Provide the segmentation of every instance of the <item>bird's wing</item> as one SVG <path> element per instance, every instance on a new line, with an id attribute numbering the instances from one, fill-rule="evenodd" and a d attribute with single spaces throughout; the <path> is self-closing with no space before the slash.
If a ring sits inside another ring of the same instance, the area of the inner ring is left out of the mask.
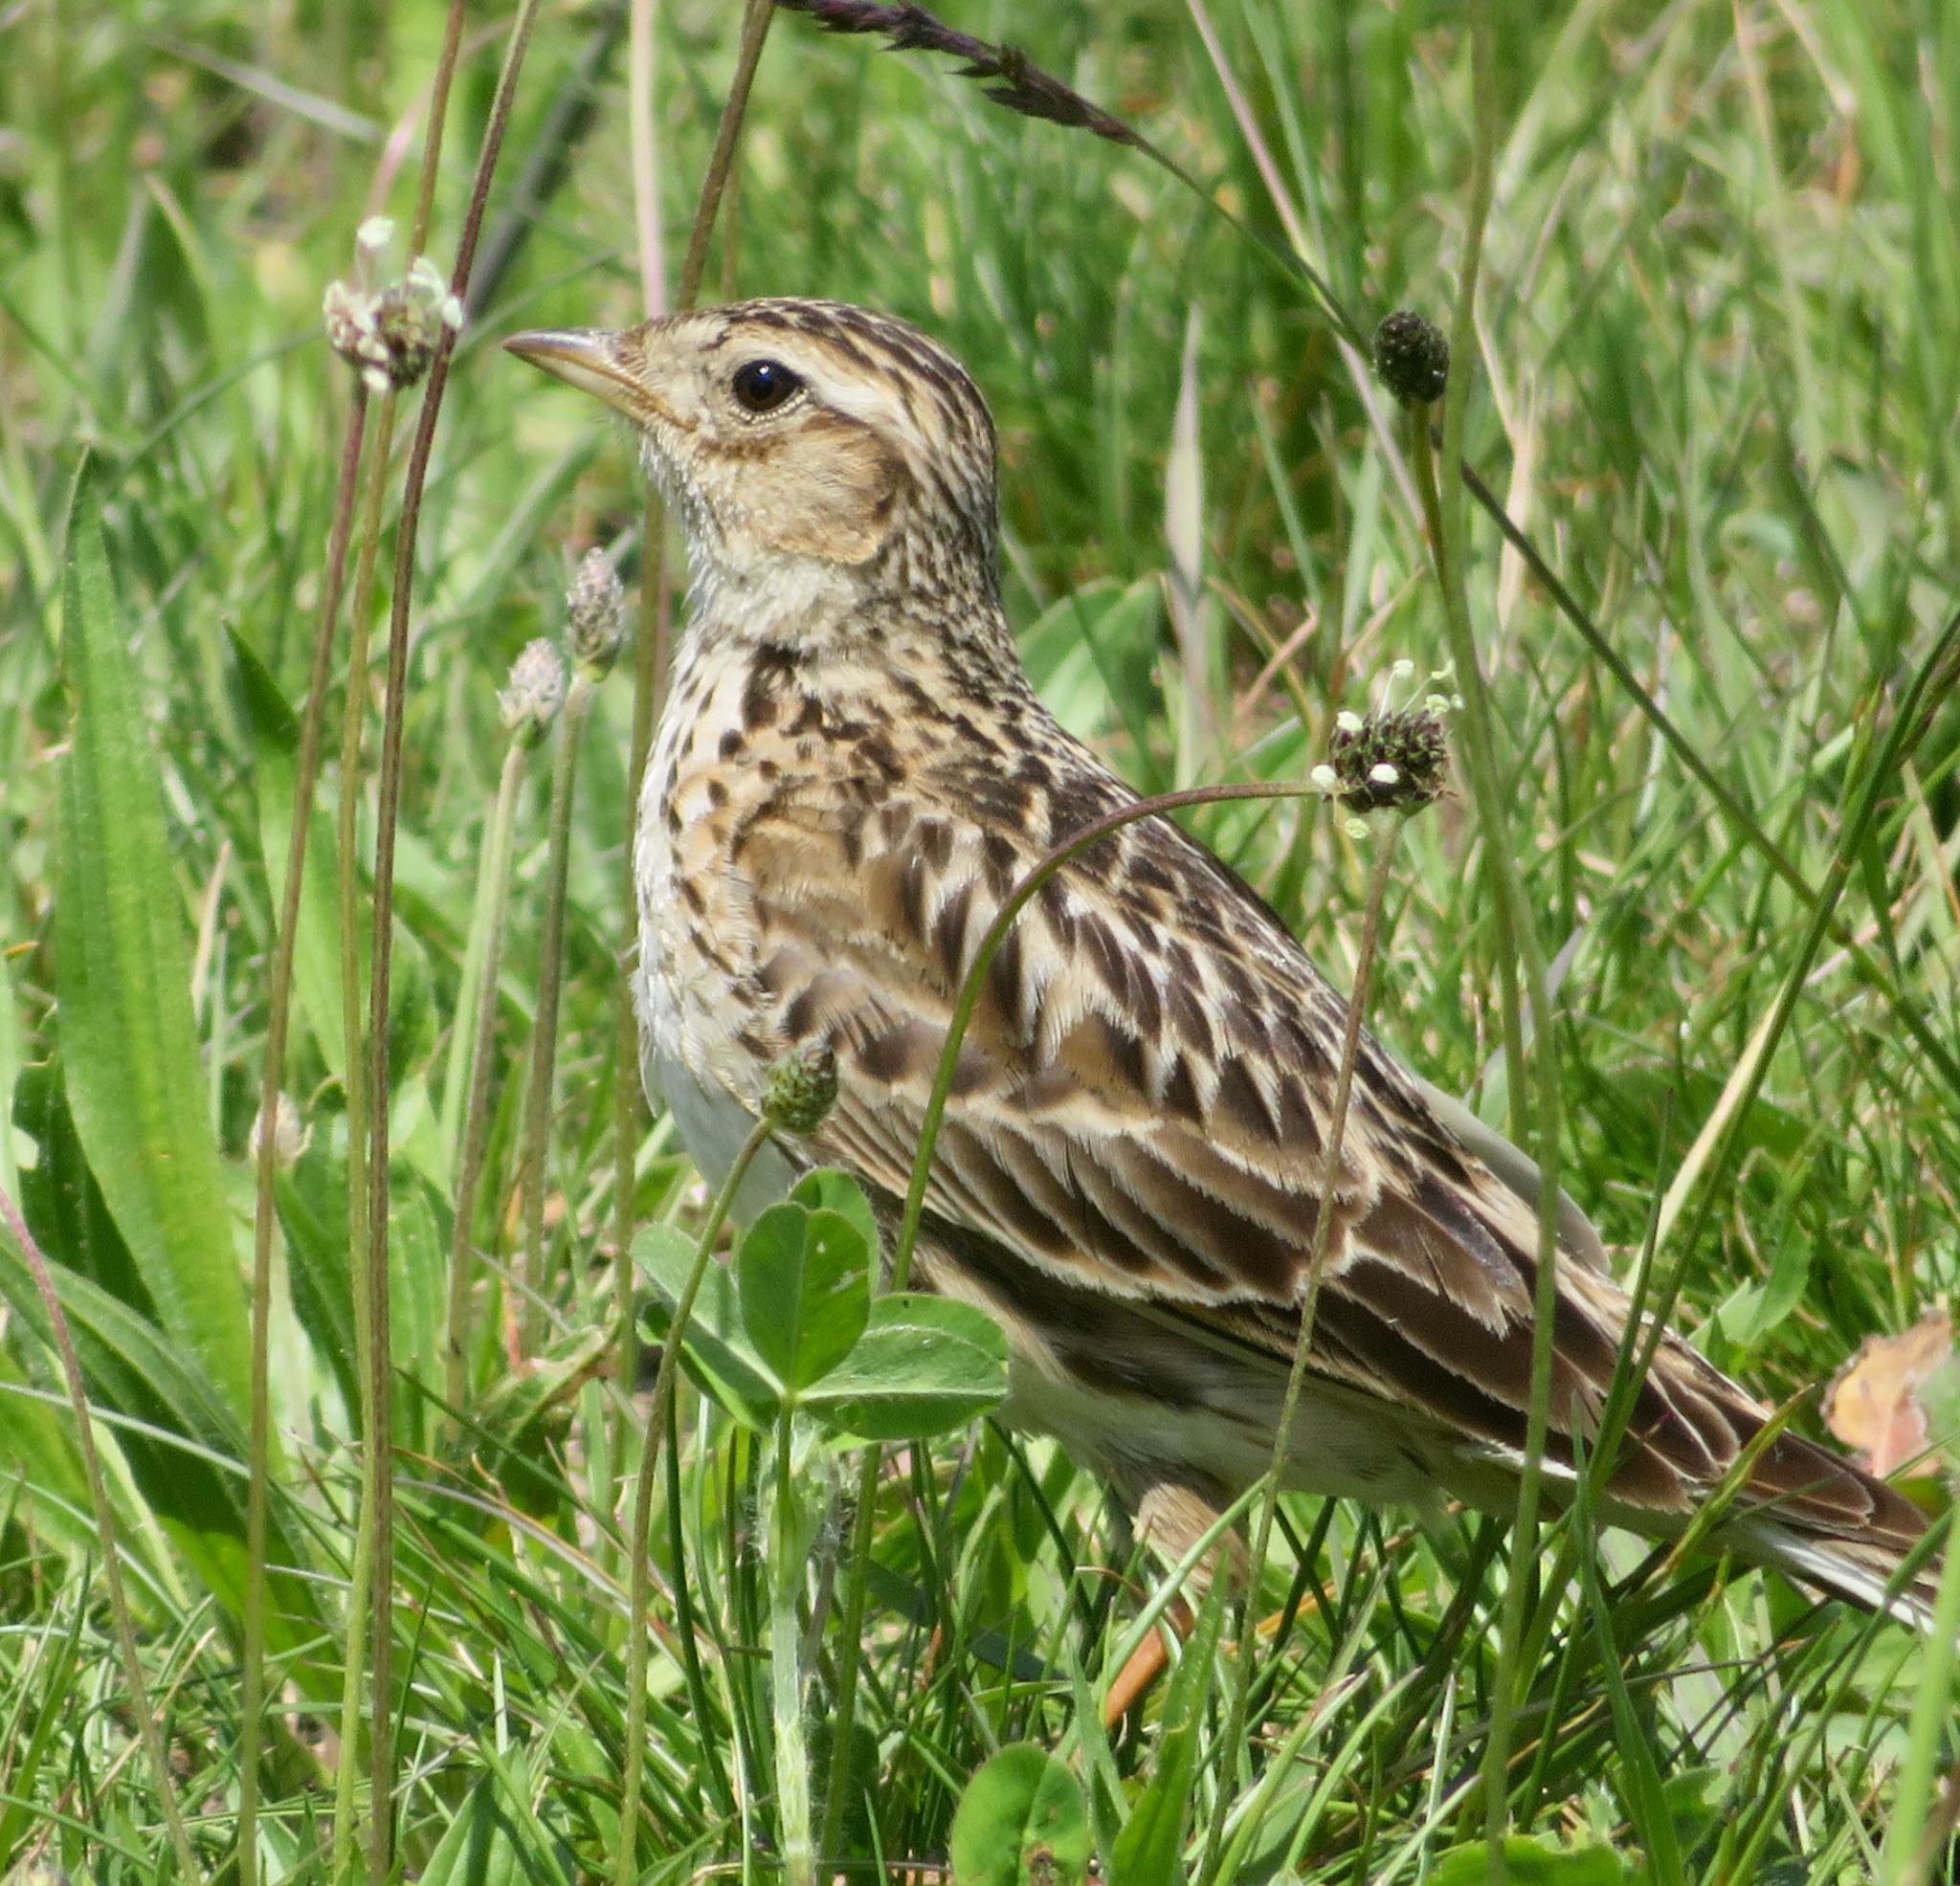
<path id="1" fill-rule="evenodd" d="M 1115 1299 L 1279 1364 L 1291 1353 L 1320 1205 L 1344 1016 L 1342 1003 L 1268 909 L 1217 861 L 1167 820 L 1125 826 L 1067 865 L 1024 910 L 994 958 L 962 1048 L 934 1158 L 927 1206 L 937 1220 L 991 1242 L 1001 1260 L 1076 1302 Z M 791 810 L 744 836 L 765 986 L 786 1045 L 828 1039 L 839 1054 L 840 1098 L 817 1147 L 893 1194 L 903 1194 L 961 979 L 1015 879 L 1017 852 L 982 823 L 890 801 L 849 817 Z M 1538 1225 L 1522 1189 L 1496 1175 L 1378 1044 L 1363 1036 L 1337 1162 L 1312 1356 L 1321 1374 L 1500 1459 L 1522 1452 L 1530 1376 Z M 1612 1492 L 1628 1508 L 1677 1520 L 1727 1475 L 1767 1416 L 1746 1393 L 1668 1335 L 1637 1394 Z M 1599 1266 L 1596 1244 L 1569 1238 L 1556 1298 L 1550 1451 L 1569 1461 L 1571 1433 L 1597 1425 L 1627 1326 L 1629 1302 Z M 1831 1538 L 1883 1522 L 1914 1532 L 1913 1509 L 1888 1489 L 1794 1437 L 1777 1437 L 1753 1467 L 1747 1497 Z"/>

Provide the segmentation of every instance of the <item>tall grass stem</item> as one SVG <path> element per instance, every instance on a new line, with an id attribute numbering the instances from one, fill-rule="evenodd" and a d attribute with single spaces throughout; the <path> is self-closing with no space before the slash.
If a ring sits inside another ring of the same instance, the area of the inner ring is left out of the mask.
<path id="1" fill-rule="evenodd" d="M 362 753 L 367 702 L 373 588 L 388 469 L 398 400 L 391 391 L 381 398 L 374 449 L 363 507 L 345 688 L 337 821 L 337 884 L 346 1141 L 347 1262 L 364 1434 L 372 1432 L 368 1293 L 368 1100 L 359 848 Z M 333 1881 L 351 1877 L 354 1830 L 354 1786 L 362 1745 L 361 1702 L 371 1584 L 371 1538 L 365 1526 L 357 1530 L 345 1619 L 345 1642 L 333 1826 Z"/>
<path id="2" fill-rule="evenodd" d="M 642 564 L 638 631 L 635 642 L 634 699 L 628 782 L 628 832 L 624 852 L 621 905 L 630 933 L 636 927 L 639 904 L 636 862 L 645 774 L 657 712 L 665 691 L 673 609 L 672 561 L 667 552 L 665 516 L 658 496 L 650 491 L 643 508 Z M 613 1135 L 614 1286 L 616 1322 L 615 1381 L 627 1390 L 636 1378 L 638 1361 L 631 1251 L 639 1122 L 643 1097 L 636 1005 L 633 994 L 637 953 L 631 943 L 621 953 L 615 1003 L 615 1069 Z"/>
<path id="3" fill-rule="evenodd" d="M 357 374 L 345 431 L 295 770 L 293 814 L 270 972 L 256 1167 L 247 1499 L 247 1563 L 243 1610 L 237 1862 L 240 1886 L 257 1886 L 258 1770 L 264 1695 L 266 1568 L 270 1462 L 269 1354 L 278 1136 L 275 1125 L 283 1086 L 298 929 L 308 838 L 311 831 L 333 651 L 366 432 L 368 391 Z"/>
<path id="4" fill-rule="evenodd" d="M 649 1563 L 654 1477 L 664 1434 L 673 1416 L 679 1355 L 687 1323 L 722 1228 L 751 1164 L 772 1136 L 771 1124 L 765 1119 L 751 1128 L 716 1194 L 698 1238 L 694 1262 L 677 1300 L 662 1347 L 650 1398 L 628 1542 L 629 1592 L 626 1681 L 627 1711 L 618 1838 L 613 1873 L 614 1886 L 634 1886 L 637 1879 L 636 1838 L 639 1798 L 644 1772 L 647 1698 L 647 1612 L 651 1592 Z M 685 1577 L 685 1565 L 679 1565 L 676 1576 Z"/>
<path id="5" fill-rule="evenodd" d="M 432 364 L 404 477 L 390 608 L 377 805 L 368 1039 L 368 1079 L 369 1098 L 368 1295 L 369 1395 L 377 1425 L 365 1434 L 367 1469 L 362 1520 L 371 1531 L 370 1723 L 370 1808 L 368 1863 L 370 1879 L 385 1882 L 391 1869 L 393 1758 L 392 1690 L 392 1487 L 389 1422 L 392 1371 L 389 1296 L 390 1062 L 389 1019 L 396 835 L 400 809 L 408 640 L 422 499 L 455 346 L 455 334 L 444 325 Z M 526 49 L 536 21 L 540 0 L 520 0 L 486 125 L 450 280 L 450 293 L 466 300 L 472 263 Z"/>
<path id="6" fill-rule="evenodd" d="M 1428 413 L 1418 410 L 1414 428 L 1414 467 L 1423 500 L 1453 663 L 1462 701 L 1462 743 L 1505 961 L 1515 952 L 1522 977 L 1500 976 L 1508 1078 L 1515 1097 L 1530 1082 L 1533 1101 L 1526 1150 L 1535 1149 L 1540 1174 L 1534 1321 L 1524 1453 L 1483 1770 L 1487 1876 L 1497 1886 L 1503 1874 L 1503 1838 L 1508 1820 L 1507 1779 L 1548 1424 L 1558 1284 L 1561 1093 L 1546 962 L 1535 921 L 1524 899 L 1497 753 L 1494 712 L 1479 657 L 1464 579 L 1467 552 L 1463 481 L 1439 481 L 1430 445 Z M 1499 129 L 1494 27 L 1487 3 L 1473 13 L 1471 35 L 1473 84 L 1472 165 L 1450 342 L 1452 367 L 1442 401 L 1443 464 L 1462 466 L 1464 422 L 1479 341 L 1475 313 L 1484 231 L 1490 209 Z M 1534 1025 L 1526 1045 L 1518 981 Z"/>
<path id="7" fill-rule="evenodd" d="M 1331 1236 L 1353 1076 L 1364 1026 L 1382 918 L 1398 836 L 1407 815 L 1397 812 L 1374 821 L 1375 847 L 1331 1107 L 1329 1111 L 1313 1233 L 1300 1296 L 1299 1322 L 1264 1490 L 1258 1505 L 1240 1605 L 1240 1630 L 1226 1732 L 1220 1746 L 1227 1764 L 1243 1746 L 1257 1650 L 1257 1605 L 1310 1355 L 1319 1294 Z M 1230 1788 L 1222 1788 L 1196 1876 L 1202 1881 L 1215 1878 L 1230 1806 Z"/>
<path id="8" fill-rule="evenodd" d="M 694 306 L 705 270 L 709 240 L 736 156 L 752 86 L 774 10 L 774 0 L 745 0 L 736 62 L 705 174 L 676 298 L 676 309 L 684 310 Z"/>
<path id="9" fill-rule="evenodd" d="M 544 1227 L 548 1140 L 563 969 L 565 920 L 571 816 L 575 794 L 578 752 L 598 682 L 581 668 L 573 676 L 561 717 L 554 752 L 548 824 L 546 904 L 540 945 L 540 965 L 523 1116 L 521 1165 L 524 1230 L 524 1295 L 520 1320 L 533 1342 L 539 1338 L 547 1288 Z"/>
<path id="10" fill-rule="evenodd" d="M 376 1433 L 369 1317 L 368 1117 L 360 907 L 359 820 L 373 597 L 398 399 L 391 390 L 381 398 L 371 470 L 362 513 L 344 702 L 337 826 L 338 909 L 346 1137 L 348 1270 L 364 1432 L 362 1520 L 356 1532 L 345 1622 L 339 1764 L 335 1777 L 331 1875 L 337 1886 L 352 1875 L 355 1831 L 355 1778 L 362 1765 L 361 1701 L 372 1596 L 373 1545 L 368 1476 Z M 431 221 L 451 86 L 461 42 L 467 0 L 450 0 L 432 86 L 409 243 L 411 256 L 422 252 Z"/>
<path id="11" fill-rule="evenodd" d="M 490 1090 L 518 796 L 530 750 L 525 739 L 517 734 L 507 746 L 486 834 L 481 868 L 486 902 L 466 1053 L 468 1093 L 456 1155 L 456 1187 L 445 1331 L 445 1401 L 457 1417 L 464 1404 L 477 1197 L 488 1140 Z"/>
<path id="12" fill-rule="evenodd" d="M 1209 804 L 1314 796 L 1320 788 L 1305 782 L 1247 782 L 1230 785 L 1193 788 L 1135 801 L 1099 817 L 1049 849 L 1017 881 L 989 925 L 959 987 L 924 1112 L 886 1289 L 895 1292 L 906 1288 L 922 1226 L 935 1145 L 965 1036 L 979 1002 L 994 956 L 1026 905 L 1053 876 L 1084 849 L 1137 820 Z M 864 1448 L 858 1488 L 841 1617 L 835 1697 L 820 1853 L 833 1854 L 841 1836 L 849 1746 L 854 1728 L 862 1631 L 876 1532 L 876 1501 L 882 1458 L 881 1446 Z"/>
<path id="13" fill-rule="evenodd" d="M 774 1487 L 768 1532 L 770 1559 L 769 1619 L 771 1709 L 775 1748 L 775 1786 L 781 1845 L 789 1886 L 815 1886 L 809 1754 L 804 1721 L 803 1650 L 797 1601 L 808 1572 L 808 1549 L 815 1526 L 799 1484 L 793 1459 L 795 1413 L 787 1400 L 779 1412 L 774 1440 Z"/>

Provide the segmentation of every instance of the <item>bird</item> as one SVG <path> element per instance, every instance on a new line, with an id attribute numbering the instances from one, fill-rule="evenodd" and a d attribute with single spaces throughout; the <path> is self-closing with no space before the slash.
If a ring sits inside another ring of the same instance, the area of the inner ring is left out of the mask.
<path id="1" fill-rule="evenodd" d="M 1144 815 L 1081 849 L 1028 902 L 993 956 L 961 1049 L 931 1165 L 914 1281 L 989 1311 L 1010 1338 L 1009 1421 L 1051 1433 L 1175 1554 L 1271 1466 L 1321 1211 L 1330 1215 L 1303 1389 L 1283 1457 L 1286 1487 L 1376 1503 L 1514 1511 L 1526 1456 L 1540 1234 L 1536 1164 L 1362 1032 L 1334 1156 L 1328 1157 L 1347 1003 L 1264 899 L 1171 818 Z M 1020 660 L 999 587 L 997 434 L 978 387 L 947 349 L 903 320 L 835 301 L 779 297 L 674 314 L 619 330 L 532 330 L 505 341 L 511 352 L 622 413 L 686 541 L 688 610 L 642 783 L 635 863 L 639 953 L 634 975 L 646 1087 L 712 1182 L 753 1128 L 768 1069 L 795 1052 L 834 1055 L 837 1098 L 814 1133 L 749 1172 L 750 1201 L 779 1195 L 809 1163 L 841 1166 L 888 1212 L 904 1195 L 959 989 L 995 914 L 1048 849 L 1137 803 L 1136 792 L 1043 706 Z M 1895 1487 L 1779 1425 L 1768 1408 L 1634 1305 L 1582 1211 L 1560 1198 L 1545 1484 L 1570 1500 L 1630 1329 L 1652 1348 L 1596 1508 L 1600 1520 L 1666 1541 L 1717 1503 L 1709 1544 L 1868 1608 L 1925 1623 L 1933 1584 L 1905 1565 L 1928 1522 Z"/>

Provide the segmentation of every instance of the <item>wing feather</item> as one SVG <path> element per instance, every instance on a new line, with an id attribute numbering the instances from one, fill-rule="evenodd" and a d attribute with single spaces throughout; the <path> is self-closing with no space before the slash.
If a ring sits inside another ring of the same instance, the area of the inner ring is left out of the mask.
<path id="1" fill-rule="evenodd" d="M 938 1262 L 1012 1310 L 1024 1341 L 1042 1342 L 1057 1366 L 1107 1382 L 1144 1374 L 1163 1399 L 1206 1392 L 1188 1359 L 1212 1342 L 1276 1378 L 1291 1355 L 1318 1214 L 1342 1004 L 1269 910 L 1171 824 L 1151 819 L 1083 854 L 1028 906 L 992 965 L 961 1055 L 926 1195 Z M 1536 1171 L 1524 1156 L 1366 1041 L 1343 1134 L 1312 1365 L 1323 1385 L 1418 1425 L 1465 1455 L 1516 1459 L 1528 1405 L 1537 1238 Z M 812 863 L 828 836 L 822 818 L 795 815 L 757 842 L 776 864 L 753 898 L 763 970 L 784 1046 L 823 1038 L 839 1051 L 840 1097 L 816 1146 L 895 1200 L 903 1193 L 960 980 L 1011 882 L 987 836 L 952 818 L 880 821 L 857 873 Z M 1624 1510 L 1675 1523 L 1726 1475 L 1767 1416 L 1745 1393 L 1670 1335 L 1638 1390 L 1610 1492 Z M 1549 1455 L 1566 1463 L 1605 1403 L 1631 1311 L 1584 1216 L 1563 1196 Z M 1909 1539 L 1912 1515 L 1897 1496 L 1811 1445 L 1784 1435 L 1765 1450 L 1748 1498 L 1819 1537 L 1882 1522 Z"/>

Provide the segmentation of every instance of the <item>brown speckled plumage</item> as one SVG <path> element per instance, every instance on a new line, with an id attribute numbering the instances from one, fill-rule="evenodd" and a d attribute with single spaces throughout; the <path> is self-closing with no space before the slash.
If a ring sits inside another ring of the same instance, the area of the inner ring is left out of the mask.
<path id="1" fill-rule="evenodd" d="M 904 323 L 830 303 L 775 300 L 686 315 L 619 333 L 520 336 L 517 350 L 626 412 L 686 527 L 693 576 L 690 612 L 646 784 L 639 855 L 640 997 L 648 1070 L 704 1167 L 725 1162 L 747 1125 L 768 1065 L 788 1049 L 823 1042 L 836 1053 L 839 1100 L 801 1157 L 845 1165 L 885 1200 L 902 1194 L 957 987 L 990 921 L 1022 872 L 1049 846 L 1134 795 L 1036 699 L 1019 662 L 996 589 L 993 430 L 978 391 L 947 354 Z M 1318 1207 L 1344 1004 L 1261 899 L 1173 823 L 1147 819 L 1080 854 L 1027 909 L 991 965 L 939 1140 L 920 1260 L 924 1280 L 992 1309 L 1014 1342 L 1014 1411 L 1053 1431 L 1135 1501 L 1193 1510 L 1244 1485 L 1267 1464 Z M 1330 1209 L 1336 1214 L 1290 1480 L 1324 1491 L 1418 1500 L 1440 1490 L 1502 1509 L 1523 1447 L 1538 1231 L 1527 1166 L 1364 1038 Z M 1721 1533 L 1724 1542 L 1870 1604 L 1924 1524 L 1891 1488 L 1788 1434 L 1766 1447 Z M 1678 1532 L 1763 1428 L 1765 1410 L 1670 1334 L 1638 1394 L 1611 1490 L 1612 1517 L 1659 1535 Z M 1566 1211 L 1549 1448 L 1556 1468 L 1599 1411 L 1630 1313 L 1589 1227 Z M 763 362 L 770 406 L 749 410 L 738 375 Z"/>

